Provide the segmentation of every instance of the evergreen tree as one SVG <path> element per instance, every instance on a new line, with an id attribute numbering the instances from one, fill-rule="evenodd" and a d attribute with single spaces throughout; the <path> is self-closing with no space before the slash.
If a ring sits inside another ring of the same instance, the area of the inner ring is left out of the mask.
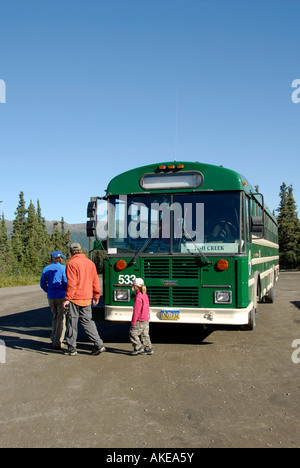
<path id="1" fill-rule="evenodd" d="M 293 194 L 293 187 L 292 185 L 288 187 L 287 203 L 287 207 L 289 223 L 289 232 L 287 246 L 287 252 L 293 252 L 293 267 L 297 266 L 299 259 L 299 253 L 300 231 L 300 224 L 297 213 L 297 208 Z"/>
<path id="2" fill-rule="evenodd" d="M 64 218 L 62 216 L 61 221 L 61 240 L 62 250 L 61 248 L 62 253 L 68 257 L 69 255 L 69 250 L 71 242 L 71 234 L 70 230 L 66 231 L 65 228 Z"/>
<path id="3" fill-rule="evenodd" d="M 13 222 L 13 231 L 11 241 L 9 241 L 8 246 L 10 273 L 14 275 L 23 274 L 21 275 L 32 274 L 39 275 L 46 264 L 49 263 L 51 248 L 50 236 L 47 231 L 45 219 L 42 216 L 40 205 L 38 200 L 36 212 L 34 205 L 31 200 L 27 210 L 25 206 L 24 194 L 20 191 L 18 207 L 15 212 L 16 216 Z M 2 227 L 1 234 L 3 229 Z"/>
<path id="4" fill-rule="evenodd" d="M 58 227 L 59 224 L 58 221 L 54 221 L 53 224 L 53 232 L 51 236 L 51 246 L 52 250 L 61 250 L 61 233 Z"/>
<path id="5" fill-rule="evenodd" d="M 295 268 L 299 264 L 300 254 L 299 250 L 300 238 L 300 224 L 297 213 L 297 209 L 293 194 L 293 189 L 292 185 L 287 187 L 284 181 L 280 188 L 280 200 L 278 220 L 279 240 L 280 266 L 284 268 Z"/>
<path id="6" fill-rule="evenodd" d="M 71 243 L 71 232 L 69 231 L 65 232 L 65 226 L 64 219 L 62 216 L 60 224 L 60 230 L 58 221 L 54 221 L 53 224 L 53 233 L 51 237 L 51 242 L 53 249 L 53 250 L 57 250 L 61 251 L 64 255 L 68 256 L 69 252 L 69 248 Z"/>
<path id="7" fill-rule="evenodd" d="M 4 213 L 2 213 L 2 215 L 0 225 L 0 254 L 4 254 L 7 252 L 8 248 L 8 237 L 7 230 L 4 217 Z"/>
<path id="8" fill-rule="evenodd" d="M 37 241 L 38 247 L 40 254 L 40 268 L 42 269 L 49 263 L 50 259 L 51 248 L 50 235 L 47 230 L 45 218 L 42 215 L 39 200 L 37 202 L 37 209 L 36 213 L 37 221 L 37 228 L 38 237 Z"/>
<path id="9" fill-rule="evenodd" d="M 28 214 L 26 228 L 26 232 L 24 240 L 24 252 L 25 256 L 24 261 L 24 265 L 27 271 L 31 271 L 35 274 L 40 274 L 45 265 L 46 266 L 49 261 L 50 255 L 50 239 L 46 227 L 45 221 L 41 214 L 39 203 L 37 212 L 31 200 L 28 209 Z"/>
<path id="10" fill-rule="evenodd" d="M 7 270 L 7 258 L 9 250 L 9 242 L 7 233 L 7 229 L 5 223 L 4 215 L 2 212 L 2 216 L 0 224 L 0 274 L 4 274 Z"/>
<path id="11" fill-rule="evenodd" d="M 45 222 L 45 218 L 42 217 L 42 214 L 39 200 L 37 200 L 37 208 L 36 212 L 37 220 L 39 224 L 44 224 L 46 226 Z"/>
<path id="12" fill-rule="evenodd" d="M 37 227 L 38 223 L 34 205 L 31 200 L 27 210 L 28 214 L 24 238 L 24 266 L 26 270 L 37 274 L 40 270 L 39 242 L 38 233 Z"/>
<path id="13" fill-rule="evenodd" d="M 26 233 L 26 220 L 27 210 L 25 206 L 24 193 L 21 191 L 19 195 L 19 203 L 15 213 L 16 217 L 13 223 L 12 244 L 12 248 L 14 256 L 19 266 L 18 270 L 22 269 L 24 253 L 24 240 Z"/>
<path id="14" fill-rule="evenodd" d="M 45 219 L 42 215 L 40 204 L 38 199 L 36 210 L 32 200 L 26 209 L 23 190 L 19 194 L 19 201 L 13 222 L 12 236 L 9 238 L 3 213 L 0 219 L 0 273 L 3 277 L 30 276 L 34 275 L 39 278 L 43 268 L 50 262 L 50 255 L 53 250 L 61 250 L 65 256 L 69 256 L 69 247 L 71 243 L 71 232 L 66 230 L 63 216 L 60 222 L 54 222 L 52 236 L 48 233 Z"/>
<path id="15" fill-rule="evenodd" d="M 287 250 L 286 245 L 287 234 L 288 228 L 287 203 L 287 187 L 284 181 L 280 188 L 280 192 L 279 194 L 280 198 L 280 202 L 279 207 L 277 211 L 279 212 L 277 220 L 278 220 L 278 230 L 279 248 L 279 252 L 282 253 Z"/>

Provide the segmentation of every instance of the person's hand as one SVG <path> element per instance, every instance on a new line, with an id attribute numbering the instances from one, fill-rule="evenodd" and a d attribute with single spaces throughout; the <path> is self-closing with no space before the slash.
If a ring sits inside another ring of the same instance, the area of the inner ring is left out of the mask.
<path id="1" fill-rule="evenodd" d="M 63 309 L 66 310 L 66 309 L 69 305 L 71 303 L 67 300 L 63 302 Z"/>
<path id="2" fill-rule="evenodd" d="M 100 299 L 94 299 L 92 300 L 93 306 L 96 306 L 98 304 L 99 300 Z"/>

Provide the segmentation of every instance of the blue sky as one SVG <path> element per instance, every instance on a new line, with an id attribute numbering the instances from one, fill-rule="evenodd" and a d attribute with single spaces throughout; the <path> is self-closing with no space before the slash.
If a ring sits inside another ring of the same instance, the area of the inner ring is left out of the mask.
<path id="1" fill-rule="evenodd" d="M 300 2 L 296 0 L 54 0 L 0 0 L 0 78 L 6 83 L 6 103 L 0 103 L 0 166 L 1 170 L 0 209 L 8 220 L 14 219 L 20 191 L 24 192 L 26 205 L 39 199 L 43 216 L 49 220 L 59 220 L 63 216 L 67 223 L 82 223 L 86 221 L 86 206 L 91 196 L 102 196 L 109 180 L 119 173 L 140 165 L 170 160 L 197 161 L 225 166 L 242 173 L 264 193 L 266 203 L 272 210 L 278 208 L 280 184 L 293 184 L 296 203 L 300 209 L 300 105 L 292 102 L 292 81 L 300 78 L 300 30 L 299 26 Z"/>

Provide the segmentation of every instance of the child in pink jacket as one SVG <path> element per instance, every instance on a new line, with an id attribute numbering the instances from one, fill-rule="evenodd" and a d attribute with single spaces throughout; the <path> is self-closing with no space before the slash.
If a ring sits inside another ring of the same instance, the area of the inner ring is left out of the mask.
<path id="1" fill-rule="evenodd" d="M 149 332 L 149 322 L 150 318 L 149 303 L 149 299 L 146 293 L 146 287 L 142 278 L 135 278 L 133 282 L 132 288 L 136 293 L 130 331 L 129 334 L 130 340 L 134 348 L 131 354 L 134 355 L 142 354 L 146 354 L 150 355 L 154 353 L 150 339 Z M 145 348 L 142 348 L 144 344 Z"/>

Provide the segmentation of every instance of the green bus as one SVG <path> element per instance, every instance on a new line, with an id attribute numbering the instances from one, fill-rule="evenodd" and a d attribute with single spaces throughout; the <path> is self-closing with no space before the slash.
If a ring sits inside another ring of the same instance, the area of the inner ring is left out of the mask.
<path id="1" fill-rule="evenodd" d="M 195 162 L 166 162 L 139 167 L 120 174 L 111 180 L 103 198 L 92 197 L 88 205 L 87 235 L 94 238 L 95 244 L 106 252 L 103 265 L 103 281 L 104 319 L 110 321 L 131 321 L 134 297 L 131 287 L 134 277 L 142 277 L 146 284 L 150 302 L 151 322 L 215 325 L 239 325 L 252 330 L 255 326 L 258 301 L 274 302 L 275 286 L 279 274 L 278 231 L 276 219 L 265 206 L 262 194 L 256 192 L 245 177 L 232 170 L 213 165 Z"/>

